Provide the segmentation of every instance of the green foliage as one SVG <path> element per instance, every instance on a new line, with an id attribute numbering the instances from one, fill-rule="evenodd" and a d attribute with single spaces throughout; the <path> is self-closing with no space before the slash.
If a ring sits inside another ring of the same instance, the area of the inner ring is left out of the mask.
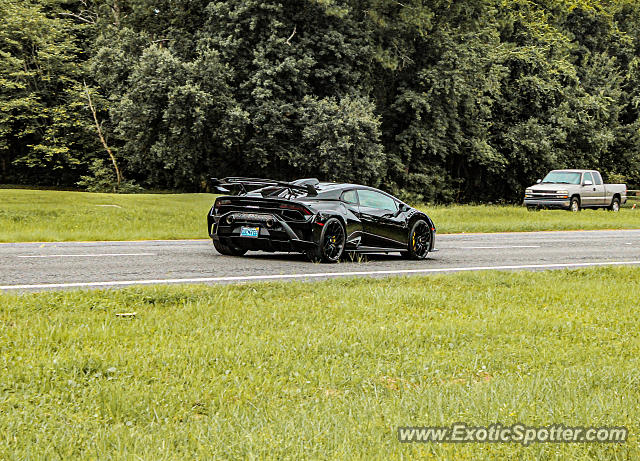
<path id="1" fill-rule="evenodd" d="M 0 0 L 0 10 L 9 19 L 0 25 L 0 167 L 3 180 L 48 182 L 71 185 L 87 174 L 96 159 L 105 160 L 81 91 L 83 79 L 93 88 L 100 124 L 126 176 L 150 187 L 204 190 L 209 176 L 252 175 L 290 179 L 310 175 L 329 180 L 357 181 L 384 187 L 416 201 L 519 201 L 524 188 L 553 167 L 598 167 L 604 174 L 619 173 L 640 184 L 640 7 L 638 1 L 568 0 L 468 0 L 463 2 L 407 0 L 298 0 L 265 2 L 261 0 L 130 0 L 82 2 L 75 0 Z"/>
<path id="2" fill-rule="evenodd" d="M 628 179 L 626 175 L 618 173 L 612 173 L 608 175 L 607 180 L 609 183 L 616 184 L 621 184 L 626 183 Z"/>
<path id="3" fill-rule="evenodd" d="M 366 24 L 360 12 L 351 10 L 344 2 L 324 2 L 308 0 L 297 0 L 285 3 L 256 0 L 233 0 L 225 2 L 212 2 L 208 5 L 205 25 L 198 35 L 201 45 L 219 50 L 221 60 L 232 72 L 231 84 L 238 103 L 248 117 L 239 155 L 243 165 L 233 173 L 255 174 L 285 178 L 305 176 L 309 171 L 326 179 L 339 177 L 345 180 L 355 180 L 359 169 L 370 159 L 372 163 L 364 168 L 365 177 L 378 182 L 384 173 L 384 162 L 380 161 L 382 147 L 378 139 L 377 116 L 368 96 L 369 88 L 371 52 Z M 332 171 L 338 164 L 344 171 Z M 332 124 L 336 132 L 329 133 Z"/>
<path id="4" fill-rule="evenodd" d="M 91 131 L 91 121 L 79 84 L 83 77 L 81 50 L 76 43 L 77 26 L 59 16 L 61 5 L 58 1 L 41 2 L 0 0 L 0 58 L 0 178 L 37 182 L 43 184 L 68 184 L 82 172 L 84 163 L 97 147 L 97 137 Z"/>
<path id="5" fill-rule="evenodd" d="M 380 122 L 374 111 L 374 105 L 367 99 L 346 97 L 341 99 L 329 98 L 318 99 L 307 96 L 302 100 L 300 122 L 303 127 L 301 148 L 303 155 L 297 162 L 303 176 L 318 176 L 333 181 L 348 181 L 357 179 L 378 186 L 384 173 L 384 155 L 379 141 L 380 135 Z"/>
<path id="6" fill-rule="evenodd" d="M 118 186 L 116 175 L 114 171 L 113 165 L 108 164 L 108 162 L 99 158 L 95 158 L 89 166 L 90 175 L 81 176 L 79 181 L 75 184 L 91 192 L 135 193 L 143 192 L 143 188 L 133 181 L 129 180 L 122 181 Z"/>
<path id="7" fill-rule="evenodd" d="M 238 163 L 229 158 L 228 152 L 236 149 L 246 116 L 235 102 L 227 84 L 228 72 L 220 63 L 215 52 L 206 49 L 194 62 L 184 62 L 169 50 L 153 45 L 144 51 L 128 79 L 128 87 L 119 104 L 113 111 L 118 133 L 125 141 L 122 149 L 130 165 L 151 184 L 172 187 L 186 187 L 194 185 L 205 185 L 211 171 L 218 169 L 232 170 L 229 164 L 238 167 Z"/>

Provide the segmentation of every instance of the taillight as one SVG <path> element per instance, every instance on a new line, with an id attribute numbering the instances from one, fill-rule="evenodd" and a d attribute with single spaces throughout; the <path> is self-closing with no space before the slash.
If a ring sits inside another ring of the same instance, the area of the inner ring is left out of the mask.
<path id="1" fill-rule="evenodd" d="M 216 199 L 215 203 L 214 204 L 214 212 L 217 213 L 220 206 L 227 205 L 231 203 L 231 200 L 227 199 Z"/>
<path id="2" fill-rule="evenodd" d="M 306 208 L 298 205 L 286 204 L 281 204 L 279 208 L 284 209 L 288 209 L 298 211 L 305 215 L 309 215 L 313 214 Z"/>

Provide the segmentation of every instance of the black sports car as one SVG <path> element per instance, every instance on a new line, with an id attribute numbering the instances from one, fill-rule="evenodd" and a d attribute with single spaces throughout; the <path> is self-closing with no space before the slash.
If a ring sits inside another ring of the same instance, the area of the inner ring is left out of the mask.
<path id="1" fill-rule="evenodd" d="M 361 185 L 320 182 L 316 179 L 302 179 L 291 182 L 284 182 L 265 179 L 228 177 L 220 180 L 212 179 L 217 191 L 227 192 L 230 186 L 240 187 L 239 195 L 226 195 L 218 197 L 208 215 L 208 230 L 215 247 L 221 254 L 240 256 L 250 250 L 301 252 L 307 254 L 312 261 L 336 262 L 347 252 L 365 253 L 398 252 L 410 259 L 423 259 L 434 249 L 436 229 L 431 219 L 424 213 L 377 189 Z"/>

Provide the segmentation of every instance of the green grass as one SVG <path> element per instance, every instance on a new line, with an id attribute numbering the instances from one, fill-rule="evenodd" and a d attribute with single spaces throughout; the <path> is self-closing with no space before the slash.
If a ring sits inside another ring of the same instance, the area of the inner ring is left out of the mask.
<path id="1" fill-rule="evenodd" d="M 211 194 L 110 194 L 60 191 L 12 190 L 0 190 L 0 242 L 21 241 L 135 240 L 152 239 L 207 238 L 206 215 L 216 196 Z"/>
<path id="2" fill-rule="evenodd" d="M 59 191 L 0 189 L 0 242 L 23 241 L 121 240 L 196 238 L 207 238 L 206 215 L 215 198 L 214 194 L 147 194 L 125 195 Z M 483 206 L 419 206 L 433 218 L 440 233 L 597 229 L 640 228 L 640 208 L 633 210 L 627 207 L 617 214 L 601 210 L 586 210 L 575 215 L 562 210 L 531 212 L 520 206 Z"/>
<path id="3" fill-rule="evenodd" d="M 314 283 L 278 283 L 225 286 L 184 286 L 135 288 L 107 291 L 72 291 L 0 296 L 0 459 L 363 459 L 518 459 L 627 460 L 640 458 L 640 341 L 638 304 L 640 268 L 604 268 L 591 270 L 507 273 L 493 272 L 410 278 L 338 280 Z M 527 447 L 509 444 L 400 444 L 395 437 L 398 425 L 448 425 L 459 421 L 481 425 L 503 423 L 628 426 L 631 439 L 625 444 L 540 444 Z M 121 312 L 138 312 L 135 320 L 116 317 Z"/>
<path id="4" fill-rule="evenodd" d="M 606 210 L 583 210 L 578 213 L 573 213 L 563 210 L 551 210 L 529 211 L 523 206 L 468 205 L 452 206 L 419 206 L 435 221 L 439 233 L 486 232 L 541 231 L 560 230 L 630 229 L 640 228 L 640 209 L 622 208 L 619 213 L 613 213 Z"/>

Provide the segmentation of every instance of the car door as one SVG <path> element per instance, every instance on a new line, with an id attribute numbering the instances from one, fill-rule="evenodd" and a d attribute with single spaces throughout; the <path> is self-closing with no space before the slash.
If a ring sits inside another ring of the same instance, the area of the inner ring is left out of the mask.
<path id="1" fill-rule="evenodd" d="M 583 173 L 581 192 L 581 206 L 592 206 L 596 205 L 597 197 L 596 188 L 594 184 L 592 174 L 588 172 Z M 588 181 L 591 184 L 587 184 Z"/>
<path id="2" fill-rule="evenodd" d="M 361 219 L 361 215 L 359 207 L 359 201 L 357 191 L 354 189 L 349 189 L 344 191 L 341 195 L 340 199 L 349 212 L 359 220 L 357 224 L 351 222 L 347 218 L 347 246 L 353 248 L 357 248 L 362 242 L 363 229 Z"/>
<path id="3" fill-rule="evenodd" d="M 360 216 L 363 226 L 363 245 L 383 248 L 403 248 L 406 246 L 407 232 L 405 215 L 399 211 L 399 203 L 391 197 L 378 191 L 367 189 L 359 189 L 358 192 Z"/>
<path id="4" fill-rule="evenodd" d="M 606 190 L 601 177 L 600 173 L 596 171 L 592 172 L 593 182 L 593 187 L 595 188 L 594 201 L 594 205 L 600 206 L 604 206 L 609 204 L 610 200 L 607 199 L 606 194 Z"/>

